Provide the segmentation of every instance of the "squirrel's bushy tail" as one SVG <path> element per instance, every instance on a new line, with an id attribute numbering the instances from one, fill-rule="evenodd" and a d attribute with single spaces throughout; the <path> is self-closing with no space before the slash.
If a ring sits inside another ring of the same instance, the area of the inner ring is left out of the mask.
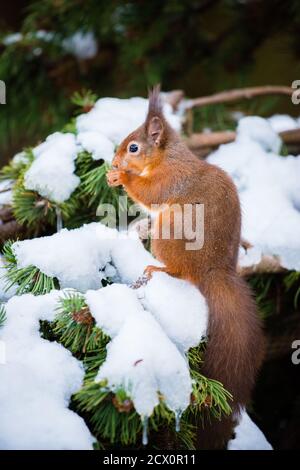
<path id="1" fill-rule="evenodd" d="M 264 341 L 261 322 L 258 316 L 256 306 L 250 290 L 246 282 L 235 273 L 230 273 L 222 271 L 214 272 L 199 285 L 201 291 L 207 300 L 209 311 L 208 341 L 205 353 L 202 373 L 208 377 L 220 381 L 233 396 L 232 409 L 232 416 L 221 421 L 214 420 L 210 422 L 204 422 L 203 430 L 199 430 L 198 442 L 199 448 L 218 448 L 223 447 L 231 436 L 233 428 L 233 418 L 249 401 L 258 370 L 262 362 L 264 350 Z"/>

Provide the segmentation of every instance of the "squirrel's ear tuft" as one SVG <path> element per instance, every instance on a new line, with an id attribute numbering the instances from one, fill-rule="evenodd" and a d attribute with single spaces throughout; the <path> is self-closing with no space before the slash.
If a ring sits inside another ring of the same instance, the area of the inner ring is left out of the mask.
<path id="1" fill-rule="evenodd" d="M 157 146 L 161 144 L 165 128 L 164 123 L 164 118 L 162 108 L 162 104 L 160 96 L 160 85 L 158 84 L 152 88 L 149 92 L 149 104 L 148 113 L 145 124 L 148 137 L 152 143 Z"/>
<path id="2" fill-rule="evenodd" d="M 155 115 L 162 115 L 162 104 L 160 96 L 161 87 L 159 83 L 152 88 L 152 90 L 149 90 L 149 100 L 148 115 L 154 116 Z"/>
<path id="3" fill-rule="evenodd" d="M 157 146 L 161 144 L 164 132 L 164 125 L 162 120 L 157 116 L 153 116 L 150 120 L 147 127 L 148 137 L 152 143 L 153 144 Z"/>

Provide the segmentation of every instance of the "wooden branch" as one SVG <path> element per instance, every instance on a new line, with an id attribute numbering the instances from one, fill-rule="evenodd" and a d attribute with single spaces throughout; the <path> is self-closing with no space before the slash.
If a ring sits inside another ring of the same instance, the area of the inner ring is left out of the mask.
<path id="1" fill-rule="evenodd" d="M 236 132 L 232 131 L 222 131 L 218 132 L 211 132 L 195 133 L 188 137 L 186 141 L 188 146 L 192 149 L 196 149 L 206 147 L 216 147 L 222 144 L 226 144 L 232 142 L 236 139 Z M 285 144 L 300 144 L 300 128 L 292 130 L 281 132 L 279 134 Z"/>
<path id="2" fill-rule="evenodd" d="M 182 90 L 172 90 L 172 91 L 164 93 L 164 101 L 171 105 L 174 111 L 175 110 L 176 110 L 179 104 L 182 100 L 184 96 L 184 91 Z"/>
<path id="3" fill-rule="evenodd" d="M 201 147 L 214 147 L 218 146 L 222 144 L 229 143 L 234 141 L 236 137 L 236 132 L 232 131 L 222 131 L 218 132 L 211 132 L 195 133 L 190 136 L 187 140 L 187 144 L 191 149 Z"/>
<path id="4" fill-rule="evenodd" d="M 280 132 L 279 135 L 282 139 L 285 144 L 292 144 L 290 145 L 296 144 L 300 144 L 300 127 L 299 129 L 296 129 Z"/>
<path id="5" fill-rule="evenodd" d="M 218 93 L 208 96 L 201 97 L 192 99 L 186 101 L 185 105 L 185 109 L 191 109 L 191 108 L 204 106 L 214 104 L 224 103 L 236 101 L 244 99 L 250 99 L 258 96 L 273 95 L 284 95 L 291 96 L 294 90 L 290 87 L 284 86 L 268 86 L 251 87 L 240 89 L 230 90 Z"/>

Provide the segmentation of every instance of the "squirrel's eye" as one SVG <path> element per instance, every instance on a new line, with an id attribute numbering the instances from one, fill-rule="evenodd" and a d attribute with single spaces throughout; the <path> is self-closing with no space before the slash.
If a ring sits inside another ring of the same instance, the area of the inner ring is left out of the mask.
<path id="1" fill-rule="evenodd" d="M 139 148 L 137 144 L 133 143 L 129 146 L 129 152 L 133 153 L 137 152 Z"/>

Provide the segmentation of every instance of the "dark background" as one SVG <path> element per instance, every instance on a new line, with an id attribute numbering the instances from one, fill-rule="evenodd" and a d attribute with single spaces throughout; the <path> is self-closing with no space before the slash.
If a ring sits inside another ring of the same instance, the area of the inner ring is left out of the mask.
<path id="1" fill-rule="evenodd" d="M 36 39 L 27 40 L 9 47 L 0 46 L 0 78 L 7 83 L 7 105 L 0 108 L 0 158 L 8 158 L 23 146 L 31 144 L 65 124 L 72 112 L 70 98 L 75 90 L 85 88 L 93 90 L 99 96 L 120 96 L 145 95 L 148 85 L 161 82 L 164 90 L 179 88 L 184 90 L 187 96 L 194 97 L 230 88 L 269 84 L 291 85 L 292 81 L 300 77 L 300 43 L 299 39 L 300 13 L 299 0 L 152 0 L 113 1 L 95 0 L 41 0 L 37 2 L 19 0 L 1 1 L 0 38 L 8 33 L 21 30 L 25 33 L 42 30 L 55 32 L 56 45 L 42 44 Z M 98 43 L 98 54 L 92 59 L 80 61 L 64 51 L 56 44 L 78 31 L 93 31 Z M 264 113 L 285 112 L 295 115 L 299 114 L 299 108 L 291 104 L 288 98 L 277 99 Z M 37 57 L 31 52 L 38 47 L 42 47 L 42 54 Z"/>

